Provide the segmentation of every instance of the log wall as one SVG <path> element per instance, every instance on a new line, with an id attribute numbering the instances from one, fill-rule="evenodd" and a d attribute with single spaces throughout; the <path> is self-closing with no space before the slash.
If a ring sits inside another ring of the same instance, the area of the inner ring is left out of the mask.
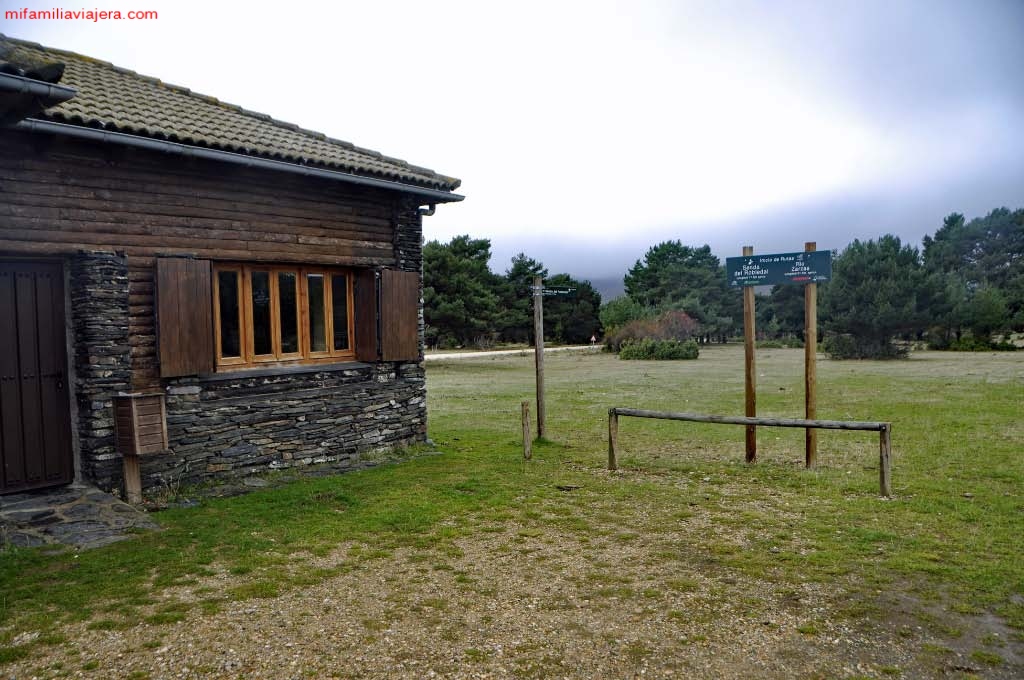
<path id="1" fill-rule="evenodd" d="M 0 254 L 71 255 L 83 251 L 110 250 L 127 256 L 129 284 L 129 319 L 132 390 L 144 390 L 159 387 L 154 311 L 154 265 L 156 256 L 189 254 L 213 260 L 371 266 L 403 265 L 396 260 L 396 218 L 403 210 L 392 193 L 365 187 L 348 187 L 336 181 L 304 177 L 73 140 L 65 140 L 7 130 L 0 132 Z"/>

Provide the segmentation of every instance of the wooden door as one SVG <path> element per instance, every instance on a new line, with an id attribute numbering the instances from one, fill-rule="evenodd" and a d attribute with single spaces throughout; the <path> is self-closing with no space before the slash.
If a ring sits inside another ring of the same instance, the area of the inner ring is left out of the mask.
<path id="1" fill-rule="evenodd" d="M 73 478 L 68 391 L 62 266 L 57 263 L 0 260 L 0 464 L 0 494 L 68 483 Z"/>

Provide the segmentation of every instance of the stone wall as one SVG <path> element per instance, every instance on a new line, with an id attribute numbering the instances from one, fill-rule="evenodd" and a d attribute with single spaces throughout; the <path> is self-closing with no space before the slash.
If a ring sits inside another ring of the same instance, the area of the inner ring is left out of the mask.
<path id="1" fill-rule="evenodd" d="M 264 471 L 327 462 L 340 471 L 357 466 L 362 452 L 424 441 L 426 434 L 425 380 L 422 363 L 370 364 L 350 363 L 310 370 L 307 366 L 289 373 L 243 374 L 176 379 L 167 383 L 167 415 L 170 452 L 142 457 L 143 487 L 151 490 L 178 484 L 191 484 L 217 478 L 242 476 Z"/>
<path id="2" fill-rule="evenodd" d="M 125 257 L 109 252 L 84 252 L 69 259 L 69 293 L 74 353 L 75 396 L 78 410 L 77 428 L 81 474 L 83 478 L 105 489 L 119 487 L 122 479 L 122 457 L 115 451 L 112 397 L 129 389 L 131 377 L 129 321 L 128 269 Z"/>

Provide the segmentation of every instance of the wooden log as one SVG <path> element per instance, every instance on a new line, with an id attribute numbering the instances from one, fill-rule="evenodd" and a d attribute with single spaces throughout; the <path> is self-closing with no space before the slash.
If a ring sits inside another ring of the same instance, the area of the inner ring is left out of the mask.
<path id="1" fill-rule="evenodd" d="M 784 427 L 848 430 L 880 431 L 890 426 L 887 422 L 867 421 L 848 421 L 793 419 L 766 417 L 721 416 L 680 412 L 666 412 L 626 408 L 614 408 L 613 410 L 617 415 L 636 417 L 675 420 L 706 423 Z"/>
<path id="2" fill-rule="evenodd" d="M 880 431 L 880 468 L 879 472 L 880 482 L 880 495 L 887 497 L 892 497 L 891 480 L 891 424 L 883 423 L 884 427 Z"/>
<path id="3" fill-rule="evenodd" d="M 524 460 L 530 460 L 532 457 L 532 434 L 530 422 L 529 401 L 521 401 L 521 408 L 522 427 L 523 441 L 523 454 Z"/>
<path id="4" fill-rule="evenodd" d="M 609 438 L 608 443 L 608 469 L 612 471 L 617 470 L 617 450 L 618 428 L 618 409 L 613 408 L 609 410 L 608 433 Z"/>
<path id="5" fill-rule="evenodd" d="M 196 241 L 193 247 L 116 246 L 117 251 L 132 256 L 152 258 L 157 255 L 172 256 L 190 255 L 203 258 L 227 260 L 313 264 L 330 264 L 344 266 L 372 266 L 394 264 L 394 257 L 356 257 L 294 252 L 255 252 L 251 250 L 228 250 L 199 247 L 200 242 Z M 104 246 L 99 244 L 74 241 L 62 242 L 40 242 L 36 240 L 13 240 L 4 238 L 4 232 L 0 229 L 0 250 L 5 250 L 15 254 L 25 253 L 47 255 L 72 255 L 82 250 L 114 250 L 115 246 Z"/>
<path id="6" fill-rule="evenodd" d="M 372 243 L 368 246 L 354 245 L 350 240 L 334 239 L 335 245 L 314 244 L 293 242 L 277 242 L 209 237 L 200 229 L 190 230 L 193 236 L 170 236 L 162 234 L 160 229 L 147 229 L 142 226 L 121 226 L 115 222 L 71 221 L 64 218 L 50 220 L 43 218 L 6 218 L 0 232 L 4 239 L 51 242 L 56 243 L 84 243 L 93 246 L 115 246 L 119 251 L 131 246 L 138 248 L 175 248 L 184 251 L 199 247 L 207 249 L 231 249 L 241 246 L 251 251 L 282 253 L 343 256 L 352 258 L 373 257 L 384 257 L 394 245 L 384 242 Z M 247 238 L 256 235 L 239 233 Z"/>
<path id="7" fill-rule="evenodd" d="M 177 195 L 189 204 L 211 198 L 211 205 L 233 206 L 233 201 L 264 204 L 267 212 L 299 207 L 314 214 L 326 203 L 344 203 L 334 211 L 338 215 L 353 215 L 363 218 L 371 217 L 385 223 L 389 216 L 388 208 L 380 204 L 389 197 L 384 192 L 357 192 L 340 190 L 337 182 L 328 181 L 316 182 L 306 178 L 291 180 L 276 173 L 258 171 L 241 176 L 238 172 L 229 177 L 216 170 L 210 172 L 166 162 L 120 164 L 112 166 L 87 158 L 71 158 L 59 155 L 52 155 L 41 161 L 28 160 L 28 150 L 5 147 L 12 157 L 21 156 L 10 160 L 0 152 L 0 179 L 7 181 L 31 180 L 50 186 L 55 165 L 62 170 L 61 189 L 72 187 L 90 190 L 93 197 L 107 199 L 126 189 L 148 195 Z M 89 198 L 88 194 L 78 193 L 78 197 Z"/>
<path id="8" fill-rule="evenodd" d="M 155 195 L 119 190 L 109 199 L 57 196 L 54 192 L 46 193 L 42 183 L 29 183 L 10 181 L 13 189 L 19 193 L 14 196 L 5 196 L 5 209 L 9 215 L 25 214 L 19 206 L 38 207 L 53 210 L 77 210 L 102 213 L 137 214 L 145 206 L 147 217 L 165 217 L 170 224 L 172 220 L 187 220 L 188 224 L 197 225 L 201 223 L 212 228 L 245 228 L 280 234 L 307 234 L 323 236 L 342 234 L 376 234 L 387 237 L 388 224 L 374 218 L 361 218 L 339 219 L 332 214 L 294 216 L 273 214 L 289 212 L 258 204 L 237 203 L 234 210 L 223 210 L 221 205 L 193 201 L 182 202 L 178 205 L 170 205 Z M 276 220 L 278 231 L 271 231 L 272 219 Z M 246 215 L 258 215 L 250 223 Z"/>
<path id="9" fill-rule="evenodd" d="M 805 418 L 811 420 L 816 419 L 816 362 L 817 340 L 817 287 L 815 283 L 810 283 L 805 285 L 805 412 Z M 805 432 L 805 467 L 810 468 L 815 465 L 817 454 L 817 430 L 813 428 L 807 428 Z M 805 252 L 814 252 L 816 248 L 816 242 L 806 242 L 805 247 Z"/>
<path id="10" fill-rule="evenodd" d="M 745 361 L 745 416 L 750 417 L 756 416 L 755 342 L 755 302 L 753 286 L 743 286 L 743 306 Z M 747 463 L 756 463 L 756 429 L 754 425 L 748 425 L 746 429 L 745 444 L 745 458 Z M 743 246 L 742 256 L 751 256 L 753 252 L 753 246 Z"/>

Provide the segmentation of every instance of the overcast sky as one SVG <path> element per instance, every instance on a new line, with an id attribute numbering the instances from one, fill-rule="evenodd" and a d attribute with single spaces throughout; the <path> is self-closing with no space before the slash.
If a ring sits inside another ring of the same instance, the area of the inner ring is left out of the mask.
<path id="1" fill-rule="evenodd" d="M 810 239 L 821 249 L 840 249 L 851 240 L 892 232 L 916 244 L 954 210 L 974 218 L 997 206 L 1024 207 L 1024 0 L 840 2 L 457 2 L 204 2 L 133 0 L 95 4 L 103 9 L 156 9 L 160 19 L 147 22 L 70 22 L 4 21 L 0 32 L 95 57 L 460 178 L 465 202 L 441 206 L 424 224 L 427 239 L 465 234 L 492 239 L 495 271 L 504 271 L 512 254 L 523 250 L 552 269 L 586 277 L 619 277 L 650 245 L 670 238 L 694 245 L 708 244 L 723 259 L 752 244 L 758 253 L 797 251 Z M 46 9 L 61 3 L 1 0 L 1 6 Z"/>

